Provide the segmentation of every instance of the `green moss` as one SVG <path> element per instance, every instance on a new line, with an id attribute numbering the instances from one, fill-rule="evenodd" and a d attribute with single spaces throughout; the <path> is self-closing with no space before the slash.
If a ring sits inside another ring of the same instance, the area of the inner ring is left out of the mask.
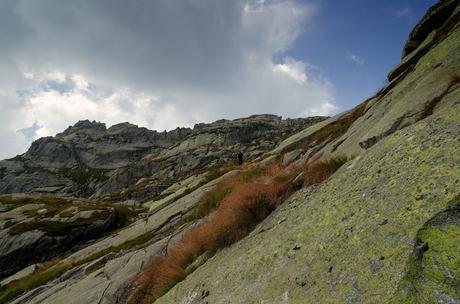
<path id="1" fill-rule="evenodd" d="M 108 177 L 106 174 L 107 170 L 98 168 L 93 168 L 83 165 L 81 165 L 75 168 L 69 168 L 61 169 L 61 174 L 70 179 L 81 186 L 86 187 L 91 181 L 102 182 L 108 179 Z M 85 188 L 84 191 L 88 192 L 88 189 Z"/>
<path id="2" fill-rule="evenodd" d="M 78 202 L 75 200 L 53 196 L 26 196 L 20 197 L 22 196 L 4 195 L 0 195 L 0 203 L 7 204 L 11 204 L 16 206 L 20 206 L 30 204 L 43 204 L 47 206 L 45 207 L 50 209 L 57 208 L 61 208 L 67 206 L 73 202 Z"/>
<path id="3" fill-rule="evenodd" d="M 325 127 L 321 129 L 312 135 L 312 139 L 318 143 L 323 142 L 328 139 L 332 140 L 337 138 L 344 134 L 356 120 L 364 114 L 368 102 L 363 102 L 352 110 L 350 114 L 345 116 L 345 117 L 325 126 Z"/>
<path id="4" fill-rule="evenodd" d="M 230 163 L 226 163 L 226 164 L 219 166 L 217 166 L 210 168 L 206 170 L 207 175 L 206 176 L 206 183 L 218 178 L 222 176 L 233 169 L 235 166 Z"/>
<path id="5" fill-rule="evenodd" d="M 316 124 L 290 137 L 279 145 L 272 153 L 279 155 L 280 152 L 286 152 L 298 149 L 306 149 L 313 145 L 317 145 L 326 141 L 332 141 L 338 138 L 347 132 L 354 122 L 365 114 L 367 105 L 369 100 L 368 99 L 348 112 L 336 115 L 336 116 Z"/>
<path id="6" fill-rule="evenodd" d="M 33 230 L 40 230 L 44 232 L 50 236 L 63 236 L 68 235 L 74 230 L 86 226 L 92 225 L 96 221 L 100 219 L 104 220 L 109 217 L 114 212 L 108 208 L 103 210 L 96 210 L 93 215 L 89 218 L 81 218 L 71 222 L 66 222 L 46 220 L 34 220 L 29 222 L 19 223 L 13 226 L 8 232 L 9 234 L 14 235 L 22 233 Z M 123 213 L 118 215 L 121 221 L 125 221 L 127 215 Z"/>
<path id="7" fill-rule="evenodd" d="M 207 251 L 197 258 L 187 267 L 186 272 L 188 274 L 193 272 L 201 266 L 206 263 L 207 260 L 211 258 L 214 254 L 211 252 Z"/>
<path id="8" fill-rule="evenodd" d="M 84 259 L 70 265 L 62 265 L 54 266 L 37 271 L 26 277 L 12 282 L 0 288 L 0 304 L 5 303 L 10 300 L 29 290 L 45 284 L 57 278 L 64 273 L 69 270 L 80 265 L 90 262 L 113 252 L 118 252 L 124 250 L 128 250 L 134 247 L 145 243 L 153 238 L 156 235 L 150 231 L 136 238 L 119 245 L 110 247 L 95 253 L 92 255 Z M 69 228 L 58 225 L 52 226 L 47 226 L 43 225 L 42 229 L 49 230 L 58 234 L 62 234 L 64 230 Z"/>
<path id="9" fill-rule="evenodd" d="M 258 177 L 262 176 L 265 172 L 266 169 L 264 167 L 260 166 L 255 166 L 248 169 L 244 170 L 239 173 L 239 175 L 244 181 L 245 182 L 249 182 Z"/>
<path id="10" fill-rule="evenodd" d="M 134 247 L 145 243 L 149 241 L 155 237 L 156 235 L 152 232 L 148 232 L 135 238 L 131 240 L 125 242 L 117 246 L 112 246 L 98 252 L 97 252 L 86 258 L 81 260 L 77 263 L 74 265 L 81 265 L 99 258 L 113 252 L 118 252 L 124 250 L 128 250 L 134 248 Z"/>
<path id="11" fill-rule="evenodd" d="M 407 263 L 405 276 L 401 281 L 392 303 L 436 303 L 460 301 L 460 195 L 454 199 L 454 207 L 438 214 L 430 220 L 421 228 L 417 234 L 414 249 Z"/>
<path id="12" fill-rule="evenodd" d="M 132 219 L 136 216 L 136 212 L 135 212 L 131 209 L 129 207 L 118 205 L 114 205 L 116 206 L 113 206 L 115 210 L 115 224 L 116 228 L 124 227 L 125 226 L 130 223 Z"/>
<path id="13" fill-rule="evenodd" d="M 5 286 L 0 287 L 0 303 L 5 303 L 13 299 L 26 291 L 31 290 L 48 282 L 58 277 L 71 268 L 68 266 L 61 266 L 59 267 L 54 267 L 49 269 L 36 271 L 32 274 L 24 278 L 11 282 Z"/>
<path id="14" fill-rule="evenodd" d="M 191 215 L 187 218 L 186 222 L 191 222 L 202 218 L 207 215 L 218 206 L 221 201 L 232 191 L 232 188 L 228 186 L 222 186 L 224 187 L 219 187 L 212 191 L 207 193 L 200 201 L 196 206 L 193 211 Z"/>

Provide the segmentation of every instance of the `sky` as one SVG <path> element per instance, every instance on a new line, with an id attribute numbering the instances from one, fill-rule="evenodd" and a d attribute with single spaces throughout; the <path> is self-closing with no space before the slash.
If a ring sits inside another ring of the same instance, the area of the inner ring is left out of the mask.
<path id="1" fill-rule="evenodd" d="M 80 120 L 86 119 L 104 122 L 108 126 L 127 121 L 137 125 L 161 131 L 182 127 L 190 127 L 199 122 L 210 122 L 223 118 L 229 119 L 265 113 L 295 118 L 316 115 L 332 115 L 350 108 L 371 96 L 384 85 L 388 71 L 400 61 L 403 46 L 412 28 L 436 0 L 392 0 L 380 1 L 358 0 L 100 0 L 0 0 L 0 159 L 9 158 L 26 151 L 32 141 L 40 137 L 54 135 Z"/>

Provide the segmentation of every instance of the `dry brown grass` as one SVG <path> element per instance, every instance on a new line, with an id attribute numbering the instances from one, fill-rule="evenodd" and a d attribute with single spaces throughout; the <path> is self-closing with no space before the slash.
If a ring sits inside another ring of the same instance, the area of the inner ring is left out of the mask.
<path id="1" fill-rule="evenodd" d="M 256 174 L 254 171 L 232 177 L 225 181 L 221 185 L 232 189 L 215 208 L 213 213 L 196 226 L 185 232 L 180 241 L 164 256 L 153 258 L 140 272 L 134 282 L 134 290 L 128 297 L 127 303 L 151 303 L 151 301 L 160 297 L 194 270 L 192 263 L 205 253 L 210 256 L 247 236 L 250 232 L 295 191 L 291 181 L 300 170 L 296 168 L 284 169 L 277 163 L 266 167 Z M 304 186 L 311 186 L 322 182 L 334 173 L 347 160 L 344 158 L 338 158 L 325 161 L 317 161 L 304 168 L 305 179 Z"/>
<path id="2" fill-rule="evenodd" d="M 307 187 L 322 183 L 324 181 L 332 175 L 339 168 L 345 163 L 349 160 L 345 157 L 339 157 L 323 161 L 316 161 L 312 163 L 307 165 L 304 169 L 304 187 Z"/>
<path id="3" fill-rule="evenodd" d="M 163 257 L 156 257 L 141 271 L 135 282 L 136 290 L 129 296 L 128 303 L 147 303 L 161 296 L 177 283 L 184 279 L 193 270 L 189 266 L 203 253 L 213 254 L 219 250 L 231 245 L 249 234 L 255 226 L 265 218 L 292 193 L 291 179 L 293 172 L 283 170 L 277 165 L 272 165 L 263 169 L 265 174 L 245 182 L 247 175 L 241 175 L 231 178 L 227 183 L 232 185 L 233 191 L 225 197 L 212 214 L 200 224 L 189 230 L 184 234 L 180 242 Z"/>

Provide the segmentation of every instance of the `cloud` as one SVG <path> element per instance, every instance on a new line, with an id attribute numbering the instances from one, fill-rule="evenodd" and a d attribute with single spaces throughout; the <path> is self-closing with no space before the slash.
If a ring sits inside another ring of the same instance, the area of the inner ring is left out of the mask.
<path id="1" fill-rule="evenodd" d="M 21 132 L 28 141 L 29 141 L 33 140 L 36 136 L 37 135 L 37 131 L 43 127 L 39 125 L 38 122 L 34 122 L 34 123 L 32 126 L 18 130 L 18 132 Z"/>
<path id="2" fill-rule="evenodd" d="M 402 8 L 393 12 L 393 15 L 397 18 L 403 20 L 405 20 L 411 23 L 415 22 L 416 20 L 416 19 L 413 12 L 411 8 L 406 6 L 407 7 L 402 7 Z"/>
<path id="3" fill-rule="evenodd" d="M 349 57 L 350 60 L 355 64 L 359 66 L 361 66 L 365 64 L 365 62 L 363 58 L 362 58 L 358 55 L 354 54 L 350 54 Z"/>
<path id="4" fill-rule="evenodd" d="M 99 1 L 17 0 L 5 0 L 0 3 L 0 139 L 0 159 L 24 152 L 32 138 L 55 134 L 80 119 L 92 119 L 105 122 L 109 125 L 124 121 L 159 130 L 192 125 L 197 122 L 239 117 L 259 113 L 272 113 L 285 116 L 294 117 L 308 113 L 329 114 L 335 110 L 333 85 L 310 63 L 284 56 L 305 28 L 314 21 L 319 9 L 311 3 L 291 0 L 239 0 L 145 1 L 103 0 Z"/>
<path id="5" fill-rule="evenodd" d="M 411 9 L 409 7 L 405 7 L 395 12 L 396 16 L 400 18 L 411 18 L 413 15 Z"/>
<path id="6" fill-rule="evenodd" d="M 295 59 L 288 57 L 287 57 L 283 59 L 283 63 L 274 65 L 274 71 L 276 72 L 283 73 L 289 76 L 294 80 L 301 84 L 307 82 L 307 77 L 306 72 L 307 64 L 301 61 L 296 61 Z"/>

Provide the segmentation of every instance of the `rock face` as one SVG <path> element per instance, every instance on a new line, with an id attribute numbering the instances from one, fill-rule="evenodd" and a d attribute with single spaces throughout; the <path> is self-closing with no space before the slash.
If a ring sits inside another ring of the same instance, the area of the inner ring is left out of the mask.
<path id="1" fill-rule="evenodd" d="M 437 3 L 431 7 L 419 23 L 418 23 L 410 34 L 408 40 L 405 45 L 403 51 L 403 58 L 418 48 L 422 43 L 432 32 L 432 31 L 437 30 L 442 27 L 447 19 L 453 14 L 457 4 L 458 4 L 456 0 L 442 0 Z"/>
<path id="2" fill-rule="evenodd" d="M 9 282 L 0 289 L 0 303 L 124 303 L 135 276 L 150 258 L 167 254 L 187 230 L 204 220 L 186 221 L 205 195 L 218 188 L 223 180 L 245 171 L 234 164 L 233 153 L 242 150 L 246 160 L 252 160 L 247 169 L 259 168 L 276 161 L 282 167 L 304 166 L 319 160 L 346 160 L 345 164 L 319 187 L 301 188 L 308 178 L 308 171 L 292 177 L 293 186 L 298 190 L 247 237 L 211 257 L 201 256 L 192 263 L 196 270 L 154 303 L 223 303 L 460 303 L 460 211 L 459 207 L 460 153 L 460 1 L 445 0 L 435 5 L 415 28 L 406 45 L 402 61 L 389 75 L 390 83 L 375 95 L 353 109 L 327 119 L 282 120 L 277 116 L 261 115 L 230 121 L 224 120 L 162 134 L 123 124 L 106 129 L 102 123 L 81 122 L 55 137 L 38 140 L 25 155 L 1 163 L 1 191 L 49 192 L 88 195 L 93 198 L 127 206 L 138 206 L 141 201 L 145 209 L 127 226 L 88 244 L 75 247 L 44 273 L 31 272 L 30 268 L 18 269 L 39 261 L 31 259 L 15 268 L 18 272 L 3 282 Z M 88 240 L 88 229 L 104 229 L 112 220 L 111 207 L 78 200 L 50 212 L 52 208 L 46 201 L 34 198 L 17 205 L 10 200 L 0 200 L 0 248 L 5 257 L 12 251 L 30 248 L 49 258 L 43 246 L 50 237 L 64 249 L 66 237 Z M 56 229 L 47 225 L 52 220 L 68 228 Z M 11 259 L 0 266 L 1 271 L 8 271 Z M 74 230 L 74 222 L 85 228 Z"/>
<path id="3" fill-rule="evenodd" d="M 23 196 L 0 196 L 0 203 L 4 208 L 0 215 L 0 278 L 3 278 L 31 264 L 44 261 L 62 254 L 76 246 L 101 235 L 112 227 L 116 222 L 115 210 L 109 207 L 99 206 L 90 203 L 77 200 L 69 200 L 50 197 Z"/>
<path id="4" fill-rule="evenodd" d="M 155 303 L 430 303 L 460 303 L 460 238 L 458 222 L 458 206 L 460 169 L 460 25 L 460 12 L 459 1 L 441 1 L 429 11 L 411 35 L 401 64 L 388 85 L 376 95 L 354 109 L 326 120 L 289 138 L 272 151 L 273 155 L 284 154 L 286 162 L 298 148 L 306 152 L 297 161 L 307 162 L 312 159 L 327 159 L 342 156 L 353 158 L 318 188 L 298 191 L 248 237 L 215 255 Z"/>
<path id="5" fill-rule="evenodd" d="M 459 303 L 460 296 L 454 288 L 460 281 L 458 262 L 460 236 L 454 222 L 447 221 L 439 224 L 450 228 L 439 231 L 450 236 L 443 239 L 442 234 L 432 235 L 437 241 L 428 241 L 430 248 L 424 256 L 436 254 L 442 263 L 437 267 L 436 260 L 431 260 L 426 269 L 407 265 L 417 243 L 419 231 L 431 217 L 449 208 L 450 203 L 459 192 L 458 185 L 460 157 L 457 152 L 459 144 L 460 96 L 458 91 L 442 108 L 443 112 L 397 133 L 374 145 L 350 170 L 346 164 L 326 183 L 314 191 L 300 190 L 247 238 L 216 255 L 155 303 L 367 303 L 391 303 L 394 293 L 401 289 L 404 299 L 426 299 L 428 294 L 432 301 L 394 301 L 394 303 Z M 398 285 L 403 276 L 409 277 L 409 289 Z M 425 285 L 426 295 L 414 295 L 418 285 Z M 419 276 L 410 276 L 413 271 L 429 274 L 413 282 Z M 209 293 L 208 297 L 202 299 L 203 292 Z M 436 278 L 445 282 L 432 281 L 435 274 Z M 450 297 L 451 301 L 440 302 Z M 431 273 L 434 267 L 438 273 Z"/>
<path id="6" fill-rule="evenodd" d="M 131 199 L 141 201 L 159 194 L 173 180 L 189 176 L 193 173 L 231 160 L 236 151 L 244 151 L 246 159 L 253 159 L 276 146 L 279 141 L 308 126 L 324 119 L 320 117 L 301 119 L 283 119 L 273 115 L 256 115 L 250 117 L 231 121 L 223 120 L 208 124 L 197 124 L 194 129 L 178 128 L 172 131 L 159 133 L 127 123 L 118 124 L 107 129 L 105 125 L 97 122 L 81 121 L 54 137 L 42 138 L 34 142 L 25 154 L 0 162 L 0 193 L 49 193 L 70 196 L 96 197 L 100 198 L 117 191 L 112 200 L 119 201 Z M 134 185 L 143 177 L 154 181 L 150 186 L 139 189 L 133 187 L 123 195 L 117 195 L 124 189 Z"/>

